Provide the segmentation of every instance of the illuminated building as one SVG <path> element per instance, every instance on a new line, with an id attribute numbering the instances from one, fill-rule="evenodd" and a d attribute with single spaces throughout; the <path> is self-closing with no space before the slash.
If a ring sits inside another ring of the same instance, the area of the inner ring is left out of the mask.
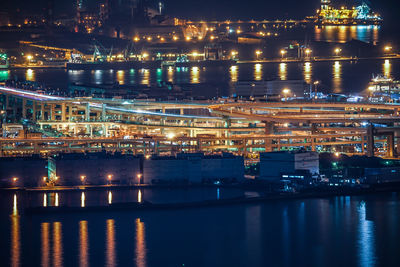
<path id="1" fill-rule="evenodd" d="M 321 5 L 320 10 L 317 11 L 318 22 L 322 24 L 332 24 L 337 25 L 350 24 L 378 24 L 382 22 L 382 18 L 376 13 L 372 12 L 370 7 L 364 2 L 359 6 L 350 8 L 343 6 L 339 8 L 332 6 L 330 0 L 321 0 Z"/>

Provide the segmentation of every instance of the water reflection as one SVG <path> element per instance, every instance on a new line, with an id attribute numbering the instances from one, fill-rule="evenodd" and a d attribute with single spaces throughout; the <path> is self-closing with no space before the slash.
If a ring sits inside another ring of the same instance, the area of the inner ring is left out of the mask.
<path id="1" fill-rule="evenodd" d="M 150 73 L 149 69 L 142 69 L 139 71 L 140 77 L 140 84 L 145 85 L 150 85 Z"/>
<path id="2" fill-rule="evenodd" d="M 55 199 L 54 206 L 58 207 L 59 205 L 59 194 L 57 193 L 55 193 Z"/>
<path id="3" fill-rule="evenodd" d="M 257 63 L 256 65 L 255 63 L 254 70 L 254 78 L 257 82 L 258 81 L 262 80 L 263 76 L 262 78 L 263 75 L 262 70 L 262 65 Z"/>
<path id="4" fill-rule="evenodd" d="M 143 267 L 147 265 L 146 262 L 146 255 L 147 251 L 146 250 L 145 231 L 145 227 L 144 222 L 141 222 L 140 218 L 137 218 L 135 222 L 136 228 L 136 242 L 135 261 L 135 265 L 139 267 Z"/>
<path id="5" fill-rule="evenodd" d="M 49 230 L 50 231 L 49 227 L 49 223 L 41 223 L 41 265 L 42 267 L 46 267 L 50 266 L 50 244 L 49 246 L 50 242 L 49 236 L 50 236 Z"/>
<path id="6" fill-rule="evenodd" d="M 61 222 L 54 222 L 53 225 L 53 266 L 63 266 L 63 250 L 62 231 L 62 226 Z"/>
<path id="7" fill-rule="evenodd" d="M 85 207 L 85 192 L 82 192 L 81 195 L 81 207 Z"/>
<path id="8" fill-rule="evenodd" d="M 190 78 L 190 82 L 194 84 L 199 83 L 199 68 L 197 67 L 192 67 L 191 69 Z"/>
<path id="9" fill-rule="evenodd" d="M 26 79 L 28 81 L 35 81 L 36 79 L 35 71 L 32 69 L 27 69 L 26 74 L 25 80 Z"/>
<path id="10" fill-rule="evenodd" d="M 168 82 L 169 82 L 173 83 L 174 81 L 174 68 L 170 66 L 168 68 L 167 76 Z"/>
<path id="11" fill-rule="evenodd" d="M 238 80 L 238 66 L 231 66 L 230 69 L 230 76 L 231 82 L 237 82 Z"/>
<path id="12" fill-rule="evenodd" d="M 279 68 L 279 76 L 280 80 L 287 80 L 287 64 L 285 63 L 280 63 Z"/>
<path id="13" fill-rule="evenodd" d="M 121 70 L 117 71 L 117 74 L 116 79 L 117 77 L 117 82 L 121 85 L 125 84 L 125 72 L 124 70 Z"/>
<path id="14" fill-rule="evenodd" d="M 101 70 L 95 70 L 94 73 L 94 83 L 97 84 L 102 84 L 103 82 L 103 71 Z"/>
<path id="15" fill-rule="evenodd" d="M 333 76 L 332 83 L 333 91 L 334 93 L 338 93 L 342 92 L 342 67 L 340 62 L 338 61 L 336 61 L 333 65 Z"/>
<path id="16" fill-rule="evenodd" d="M 374 266 L 376 261 L 375 250 L 375 243 L 374 222 L 366 220 L 366 205 L 364 201 L 361 201 L 359 208 L 359 235 L 358 239 L 359 257 L 359 266 Z"/>
<path id="17" fill-rule="evenodd" d="M 390 60 L 385 60 L 383 64 L 383 72 L 386 77 L 390 78 L 392 75 L 392 68 Z"/>
<path id="18" fill-rule="evenodd" d="M 110 190 L 108 193 L 108 204 L 112 204 L 112 193 Z"/>
<path id="19" fill-rule="evenodd" d="M 20 230 L 19 217 L 17 207 L 17 196 L 18 195 L 14 194 L 13 199 L 13 209 L 11 217 L 11 248 L 10 252 L 11 258 L 11 266 L 20 266 Z"/>
<path id="20" fill-rule="evenodd" d="M 9 79 L 9 71 L 0 71 L 0 81 L 5 81 Z"/>
<path id="21" fill-rule="evenodd" d="M 157 68 L 156 77 L 157 84 L 158 83 L 162 82 L 163 78 L 162 80 L 162 70 L 161 68 Z"/>
<path id="22" fill-rule="evenodd" d="M 332 42 L 336 42 L 343 43 L 353 40 L 358 40 L 369 43 L 377 43 L 379 40 L 379 32 L 380 26 L 365 26 L 359 25 L 361 26 L 316 26 L 314 30 L 314 36 L 316 41 Z"/>
<path id="23" fill-rule="evenodd" d="M 138 191 L 138 203 L 141 203 L 142 201 L 142 191 L 140 188 Z"/>
<path id="24" fill-rule="evenodd" d="M 79 241 L 80 239 L 79 248 L 79 252 L 80 261 L 79 259 L 80 265 L 81 267 L 85 267 L 89 266 L 89 250 L 88 231 L 88 222 L 86 221 L 80 221 L 79 224 Z"/>
<path id="25" fill-rule="evenodd" d="M 43 207 L 47 207 L 47 195 L 45 192 L 43 195 Z"/>
<path id="26" fill-rule="evenodd" d="M 303 75 L 304 79 L 306 82 L 307 83 L 311 83 L 312 81 L 312 64 L 310 62 L 306 62 L 305 64 L 304 62 L 303 71 Z"/>
<path id="27" fill-rule="evenodd" d="M 112 219 L 108 219 L 106 222 L 106 260 L 107 266 L 116 266 L 115 243 L 115 221 Z"/>

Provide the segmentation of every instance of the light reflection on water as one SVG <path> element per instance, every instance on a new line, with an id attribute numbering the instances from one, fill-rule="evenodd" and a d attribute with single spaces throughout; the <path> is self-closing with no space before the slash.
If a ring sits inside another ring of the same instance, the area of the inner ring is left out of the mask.
<path id="1" fill-rule="evenodd" d="M 280 80 L 287 80 L 287 64 L 285 63 L 280 63 L 279 66 L 279 76 Z"/>
<path id="2" fill-rule="evenodd" d="M 304 62 L 303 74 L 303 78 L 305 82 L 306 80 L 306 83 L 311 84 L 312 82 L 313 73 L 312 72 L 312 63 L 308 62 L 306 62 L 305 64 Z"/>
<path id="3" fill-rule="evenodd" d="M 336 61 L 333 66 L 333 73 L 332 88 L 334 93 L 340 93 L 343 91 L 342 84 L 342 67 L 340 62 L 338 61 Z"/>
<path id="4" fill-rule="evenodd" d="M 79 259 L 80 267 L 88 267 L 89 265 L 89 247 L 88 228 L 88 222 L 86 221 L 80 221 L 79 224 L 79 243 Z"/>
<path id="5" fill-rule="evenodd" d="M 187 265 L 196 265 L 201 257 L 206 257 L 208 262 L 222 258 L 227 265 L 233 265 L 245 262 L 250 266 L 264 266 L 269 262 L 276 266 L 293 265 L 300 259 L 304 261 L 304 266 L 342 266 L 344 261 L 350 266 L 377 266 L 391 254 L 390 263 L 400 260 L 400 256 L 396 252 L 400 243 L 400 232 L 396 231 L 400 222 L 400 205 L 398 193 L 373 196 L 349 196 L 315 199 L 274 201 L 261 204 L 231 206 L 211 208 L 142 212 L 138 211 L 111 213 L 107 212 L 76 214 L 35 215 L 36 219 L 28 221 L 23 211 L 27 198 L 19 194 L 8 194 L 7 202 L 1 195 L 0 200 L 8 203 L 9 227 L 1 221 L 0 234 L 9 229 L 9 256 L 4 257 L 4 251 L 0 252 L 2 257 L 8 259 L 11 266 L 31 265 L 52 266 L 66 266 L 74 263 L 80 266 L 97 266 L 102 265 L 113 266 L 117 264 L 143 266 L 177 265 L 178 259 Z M 62 192 L 63 203 L 74 203 L 75 198 L 79 207 L 83 192 Z M 223 188 L 210 188 L 207 192 L 215 198 L 227 190 Z M 140 201 L 144 198 L 143 189 L 133 191 L 135 200 Z M 29 259 L 36 249 L 34 244 L 38 244 L 38 263 Z M 43 193 L 37 193 L 37 200 L 42 204 Z M 112 191 L 101 191 L 98 196 L 108 195 Z M 191 257 L 190 251 L 205 251 Z M 206 249 L 207 245 L 218 250 L 213 252 Z M 121 190 L 112 195 L 118 200 Z M 148 198 L 154 193 L 150 190 L 146 190 Z M 230 245 L 224 249 L 227 239 Z M 391 242 L 382 242 L 389 237 Z M 181 194 L 191 194 L 183 190 Z M 29 233 L 39 232 L 37 236 Z"/>
<path id="6" fill-rule="evenodd" d="M 135 258 L 135 262 L 136 266 L 140 267 L 144 267 L 147 266 L 146 261 L 146 253 L 147 253 L 145 237 L 145 226 L 144 222 L 141 221 L 139 217 L 135 220 L 136 232 L 136 245 Z"/>
<path id="7" fill-rule="evenodd" d="M 50 225 L 48 222 L 44 222 L 42 223 L 41 224 L 41 265 L 42 267 L 46 267 L 50 266 L 50 237 L 49 239 L 50 233 Z"/>
<path id="8" fill-rule="evenodd" d="M 94 83 L 99 84 L 105 83 L 109 84 L 117 82 L 132 85 L 141 84 L 143 85 L 154 86 L 161 81 L 167 81 L 176 84 L 188 84 L 211 83 L 210 86 L 220 87 L 222 83 L 223 85 L 231 89 L 225 92 L 234 92 L 235 83 L 239 81 L 279 79 L 280 80 L 297 80 L 302 79 L 309 83 L 319 80 L 325 92 L 357 93 L 363 91 L 368 87 L 372 74 L 384 74 L 395 79 L 400 79 L 400 61 L 393 59 L 389 60 L 342 61 L 337 65 L 335 61 L 327 62 L 314 62 L 298 63 L 292 62 L 288 63 L 240 64 L 226 68 L 200 68 L 196 67 L 188 68 L 177 68 L 171 67 L 159 69 L 142 69 L 111 72 L 106 70 L 86 71 L 43 70 L 36 69 L 32 69 L 31 78 L 37 81 L 63 88 L 68 84 L 75 82 L 86 84 Z M 10 77 L 18 76 L 21 80 L 25 78 L 25 70 L 10 70 Z M 215 95 L 221 90 L 211 90 Z"/>
<path id="9" fill-rule="evenodd" d="M 106 222 L 106 266 L 116 266 L 116 258 L 115 239 L 115 221 L 112 219 L 108 219 Z"/>
<path id="10" fill-rule="evenodd" d="M 390 60 L 385 60 L 383 64 L 383 73 L 386 77 L 391 78 L 392 76 L 392 66 Z"/>
<path id="11" fill-rule="evenodd" d="M 314 37 L 316 41 L 332 42 L 336 42 L 343 43 L 353 40 L 357 40 L 369 43 L 373 43 L 376 44 L 379 40 L 379 32 L 380 28 L 379 26 L 365 25 L 366 26 L 362 25 L 358 26 L 324 26 L 320 27 L 316 26 L 314 30 Z"/>
<path id="12" fill-rule="evenodd" d="M 18 195 L 14 194 L 13 199 L 13 211 L 11 217 L 11 248 L 10 252 L 11 256 L 11 266 L 16 267 L 16 266 L 20 266 L 20 251 L 21 247 L 20 240 L 20 218 L 18 214 L 17 196 Z"/>
<path id="13" fill-rule="evenodd" d="M 358 254 L 360 258 L 359 265 L 363 267 L 366 266 L 376 266 L 375 245 L 375 235 L 374 222 L 367 220 L 366 213 L 366 205 L 364 201 L 361 201 L 359 208 L 359 233 L 358 242 L 359 252 Z"/>
<path id="14" fill-rule="evenodd" d="M 62 227 L 62 223 L 60 222 L 53 222 L 53 266 L 59 267 L 63 266 L 63 246 Z"/>

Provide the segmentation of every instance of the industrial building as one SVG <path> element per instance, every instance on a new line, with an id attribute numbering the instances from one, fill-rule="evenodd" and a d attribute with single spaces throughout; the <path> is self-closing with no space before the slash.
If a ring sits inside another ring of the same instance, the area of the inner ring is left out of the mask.
<path id="1" fill-rule="evenodd" d="M 244 161 L 243 157 L 237 156 L 227 153 L 220 155 L 207 156 L 202 153 L 183 153 L 173 157 L 155 157 L 145 160 L 143 164 L 143 171 L 144 183 L 148 184 L 167 183 L 197 183 L 219 181 L 223 180 L 231 182 L 240 181 L 244 181 Z"/>
<path id="2" fill-rule="evenodd" d="M 287 179 L 300 180 L 304 180 L 309 178 L 313 175 L 319 175 L 319 154 L 316 152 L 289 152 L 281 151 L 279 152 L 272 152 L 260 153 L 260 179 L 265 180 L 272 182 L 277 182 L 282 179 L 289 180 Z"/>

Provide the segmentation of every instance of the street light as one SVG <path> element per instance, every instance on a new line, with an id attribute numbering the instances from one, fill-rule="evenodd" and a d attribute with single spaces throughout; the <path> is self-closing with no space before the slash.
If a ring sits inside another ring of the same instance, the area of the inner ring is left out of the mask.
<path id="1" fill-rule="evenodd" d="M 145 52 L 145 53 L 142 54 L 142 58 L 145 59 L 149 56 L 149 54 Z"/>
<path id="2" fill-rule="evenodd" d="M 83 185 L 84 183 L 84 182 L 86 178 L 86 176 L 85 175 L 81 175 L 80 178 Z"/>
<path id="3" fill-rule="evenodd" d="M 236 51 L 231 51 L 232 59 L 235 59 L 238 54 L 238 52 Z"/>
<path id="4" fill-rule="evenodd" d="M 142 174 L 140 173 L 137 174 L 138 182 L 140 185 L 141 183 Z"/>
<path id="5" fill-rule="evenodd" d="M 339 54 L 342 50 L 340 48 L 336 48 L 334 51 L 337 57 L 338 55 L 339 57 Z"/>
<path id="6" fill-rule="evenodd" d="M 306 57 L 309 57 L 312 52 L 312 50 L 307 48 L 305 51 L 306 55 Z"/>
<path id="7" fill-rule="evenodd" d="M 262 51 L 258 50 L 257 49 L 255 53 L 258 61 L 259 57 L 262 53 Z"/>
<path id="8" fill-rule="evenodd" d="M 196 51 L 193 51 L 192 54 L 194 61 L 196 61 L 196 56 L 197 58 L 198 54 Z"/>
<path id="9" fill-rule="evenodd" d="M 285 97 L 285 102 L 287 99 L 287 95 L 290 94 L 291 90 L 287 88 L 284 88 L 286 89 L 282 89 L 284 90 L 282 91 Z"/>
<path id="10" fill-rule="evenodd" d="M 283 59 L 285 55 L 287 52 L 287 51 L 283 49 L 280 51 L 282 58 Z"/>
<path id="11" fill-rule="evenodd" d="M 385 52 L 391 52 L 392 48 L 391 46 L 385 46 L 384 48 Z"/>

